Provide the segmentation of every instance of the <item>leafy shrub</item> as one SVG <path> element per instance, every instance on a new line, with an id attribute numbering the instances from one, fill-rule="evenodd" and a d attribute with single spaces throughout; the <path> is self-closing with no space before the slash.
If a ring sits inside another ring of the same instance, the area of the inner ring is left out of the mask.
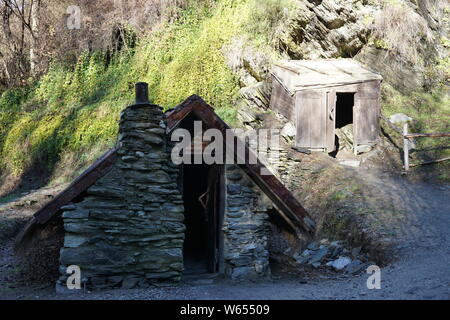
<path id="1" fill-rule="evenodd" d="M 87 53 L 80 55 L 74 64 L 66 64 L 56 61 L 38 83 L 27 88 L 6 91 L 0 98 L 0 173 L 19 176 L 31 169 L 38 167 L 42 169 L 56 181 L 63 182 L 65 177 L 70 179 L 115 142 L 120 111 L 133 101 L 134 82 L 147 81 L 150 86 L 151 99 L 167 109 L 175 106 L 192 94 L 200 95 L 215 108 L 225 121 L 233 123 L 236 117 L 235 102 L 238 89 L 238 81 L 226 65 L 221 50 L 235 36 L 243 33 L 243 26 L 250 14 L 249 5 L 253 0 L 233 0 L 213 1 L 193 1 L 178 17 L 175 22 L 167 22 L 138 41 L 134 49 L 117 53 L 111 57 L 102 52 Z"/>
<path id="2" fill-rule="evenodd" d="M 444 87 L 437 87 L 430 92 L 420 91 L 416 91 L 409 95 L 404 95 L 400 93 L 387 84 L 383 84 L 383 113 L 388 116 L 397 113 L 403 113 L 413 118 L 410 128 L 411 132 L 421 133 L 450 132 L 450 126 L 449 117 L 450 113 L 450 96 Z M 436 139 L 428 138 L 421 138 L 416 140 L 417 146 L 417 150 L 426 149 L 431 149 L 438 148 L 429 156 L 436 158 L 450 155 L 450 149 L 439 149 L 439 147 L 446 146 L 450 146 L 450 138 L 440 138 Z"/>
<path id="3" fill-rule="evenodd" d="M 290 10 L 295 6 L 292 0 L 267 0 L 263 1 L 253 0 L 249 2 L 250 15 L 246 25 L 246 31 L 250 34 L 257 36 L 259 41 L 263 43 L 270 42 L 272 45 L 276 45 L 278 33 L 286 20 L 287 20 Z"/>

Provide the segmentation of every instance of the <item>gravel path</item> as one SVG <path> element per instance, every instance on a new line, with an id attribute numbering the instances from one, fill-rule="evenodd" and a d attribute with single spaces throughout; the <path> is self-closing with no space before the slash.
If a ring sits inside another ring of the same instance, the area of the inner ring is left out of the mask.
<path id="1" fill-rule="evenodd" d="M 64 295 L 54 293 L 52 288 L 17 288 L 0 291 L 0 298 L 13 299 L 232 299 L 377 299 L 450 299 L 450 186 L 437 186 L 425 183 L 412 183 L 400 177 L 380 176 L 375 177 L 368 175 L 366 179 L 373 179 L 377 186 L 384 189 L 394 197 L 407 197 L 409 206 L 408 233 L 401 246 L 399 259 L 394 263 L 381 270 L 381 289 L 369 290 L 366 285 L 368 274 L 356 276 L 332 275 L 316 275 L 310 278 L 269 280 L 257 282 L 237 282 L 205 279 L 193 281 L 174 286 L 144 289 L 120 290 Z"/>

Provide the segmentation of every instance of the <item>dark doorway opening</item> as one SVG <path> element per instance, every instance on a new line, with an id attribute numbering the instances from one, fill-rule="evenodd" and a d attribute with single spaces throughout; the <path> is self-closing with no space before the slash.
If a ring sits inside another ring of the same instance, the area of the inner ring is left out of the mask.
<path id="1" fill-rule="evenodd" d="M 206 209 L 202 205 L 199 198 L 207 192 L 208 184 L 208 178 L 209 166 L 205 165 L 183 165 L 183 198 L 185 210 L 185 222 L 186 228 L 184 246 L 183 250 L 185 269 L 186 273 L 204 273 L 208 272 L 207 250 L 208 232 L 208 222 Z"/>
<path id="2" fill-rule="evenodd" d="M 221 204 L 220 189 L 221 191 L 220 166 L 201 164 L 194 164 L 192 165 L 183 165 L 182 170 L 183 198 L 185 210 L 185 222 L 186 227 L 183 253 L 185 274 L 193 274 L 214 273 L 218 271 L 219 267 L 218 261 L 219 261 L 218 253 L 220 252 L 220 238 Z"/>
<path id="3" fill-rule="evenodd" d="M 354 97 L 355 93 L 336 93 L 336 119 L 335 128 L 339 129 L 349 124 L 353 124 L 353 117 Z"/>

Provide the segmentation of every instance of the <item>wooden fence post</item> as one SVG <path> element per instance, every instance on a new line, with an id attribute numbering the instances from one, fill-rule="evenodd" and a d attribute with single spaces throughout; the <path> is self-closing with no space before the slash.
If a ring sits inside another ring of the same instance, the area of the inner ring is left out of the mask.
<path id="1" fill-rule="evenodd" d="M 421 138 L 423 137 L 429 138 L 450 137 L 450 132 L 438 133 L 408 133 L 408 123 L 406 122 L 403 127 L 403 130 L 395 125 L 387 118 L 380 113 L 380 118 L 384 120 L 389 126 L 393 130 L 401 135 L 402 135 L 404 143 L 404 172 L 407 172 L 411 167 L 415 167 L 420 165 L 424 165 L 433 164 L 441 162 L 450 160 L 450 157 L 445 157 L 445 158 L 428 161 L 416 164 L 409 164 L 409 149 L 410 143 L 409 139 Z M 437 148 L 433 148 L 429 150 L 423 149 L 425 150 L 415 150 L 418 151 L 431 151 Z M 448 149 L 448 146 L 444 146 L 440 149 Z"/>
<path id="2" fill-rule="evenodd" d="M 403 129 L 404 143 L 404 168 L 406 172 L 409 170 L 409 140 L 406 136 L 408 135 L 408 124 L 407 121 L 404 125 Z"/>

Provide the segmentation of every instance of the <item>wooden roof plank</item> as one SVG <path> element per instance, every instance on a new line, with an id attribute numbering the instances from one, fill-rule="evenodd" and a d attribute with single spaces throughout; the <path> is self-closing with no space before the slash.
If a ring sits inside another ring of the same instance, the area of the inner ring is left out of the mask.
<path id="1" fill-rule="evenodd" d="M 322 59 L 320 60 L 283 60 L 273 66 L 271 73 L 276 76 L 284 82 L 290 92 L 294 92 L 304 90 L 307 88 L 314 89 L 351 84 L 359 83 L 376 80 L 382 80 L 381 75 L 368 69 L 356 60 L 350 59 Z M 282 70 L 289 70 L 292 74 L 288 76 L 283 74 Z M 292 79 L 285 79 L 290 76 Z"/>

